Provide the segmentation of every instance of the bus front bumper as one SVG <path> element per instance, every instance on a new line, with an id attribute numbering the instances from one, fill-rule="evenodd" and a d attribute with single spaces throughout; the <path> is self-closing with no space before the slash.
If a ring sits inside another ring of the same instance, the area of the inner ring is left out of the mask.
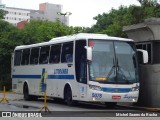
<path id="1" fill-rule="evenodd" d="M 100 91 L 94 90 L 89 90 L 88 93 L 87 97 L 88 96 L 87 100 L 94 102 L 136 102 L 138 101 L 139 91 L 135 91 L 123 93 L 113 93 Z"/>

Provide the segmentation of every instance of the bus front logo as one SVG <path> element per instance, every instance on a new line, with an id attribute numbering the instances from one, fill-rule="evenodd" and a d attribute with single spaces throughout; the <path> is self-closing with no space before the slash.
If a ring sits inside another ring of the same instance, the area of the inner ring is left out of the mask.
<path id="1" fill-rule="evenodd" d="M 118 88 L 115 88 L 115 92 L 118 92 Z"/>

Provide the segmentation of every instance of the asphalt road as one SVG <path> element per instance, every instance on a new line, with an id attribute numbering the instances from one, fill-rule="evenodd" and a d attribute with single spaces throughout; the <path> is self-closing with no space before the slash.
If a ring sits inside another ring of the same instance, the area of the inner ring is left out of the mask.
<path id="1" fill-rule="evenodd" d="M 51 112 L 49 113 L 43 112 L 40 114 L 48 120 L 52 118 L 62 119 L 64 120 L 65 119 L 69 120 L 75 118 L 73 117 L 77 117 L 73 120 L 82 119 L 91 120 L 89 119 L 98 120 L 104 120 L 102 119 L 109 120 L 121 120 L 128 119 L 130 118 L 125 116 L 129 115 L 127 116 L 132 116 L 131 119 L 145 120 L 156 119 L 158 120 L 159 117 L 143 117 L 140 115 L 148 113 L 150 115 L 155 115 L 151 113 L 150 112 L 137 110 L 128 109 L 121 107 L 117 107 L 113 109 L 109 109 L 107 108 L 102 104 L 96 104 L 84 103 L 80 103 L 75 106 L 67 106 L 65 103 L 61 102 L 56 102 L 53 100 L 47 100 L 47 106 Z M 23 95 L 17 94 L 8 94 L 7 92 L 7 98 L 9 101 L 9 103 L 8 104 L 0 103 L 0 111 L 2 112 L 7 111 L 12 112 L 11 114 L 13 115 L 13 112 L 17 113 L 21 113 L 20 117 L 25 114 L 27 114 L 27 115 L 33 112 L 36 112 L 39 116 L 39 112 L 40 110 L 43 106 L 43 99 L 39 99 L 38 101 L 24 101 L 23 99 Z M 0 99 L 3 98 L 3 94 L 1 92 L 0 95 Z M 6 118 L 4 119 L 10 120 L 10 118 Z M 22 119 L 22 120 L 27 118 L 19 118 Z"/>

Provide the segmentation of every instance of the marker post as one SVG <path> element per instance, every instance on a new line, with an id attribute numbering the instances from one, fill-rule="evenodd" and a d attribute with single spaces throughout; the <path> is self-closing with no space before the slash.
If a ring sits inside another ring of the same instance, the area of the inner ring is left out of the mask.
<path id="1" fill-rule="evenodd" d="M 41 113 L 44 108 L 45 112 L 50 112 L 50 110 L 48 108 L 46 103 L 47 99 L 46 94 L 46 90 L 44 93 L 44 105 L 40 110 Z"/>
<path id="2" fill-rule="evenodd" d="M 44 108 L 45 112 L 50 112 L 50 111 L 47 106 L 47 102 L 46 104 L 47 100 L 46 91 L 47 86 L 46 81 L 48 74 L 47 76 L 47 72 L 45 72 L 45 69 L 42 69 L 42 76 L 40 84 L 40 91 L 44 93 L 44 105 L 40 110 L 41 113 Z"/>
<path id="3" fill-rule="evenodd" d="M 4 102 L 2 103 L 9 103 L 9 102 L 6 97 L 6 93 L 5 86 L 3 88 L 3 97 L 1 101 L 0 102 L 0 103 Z"/>

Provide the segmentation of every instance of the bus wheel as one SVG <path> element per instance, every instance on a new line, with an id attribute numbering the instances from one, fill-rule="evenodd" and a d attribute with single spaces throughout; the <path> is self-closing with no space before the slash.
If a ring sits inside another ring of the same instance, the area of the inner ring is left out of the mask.
<path id="1" fill-rule="evenodd" d="M 30 100 L 29 91 L 28 90 L 28 86 L 29 85 L 25 84 L 23 89 L 24 99 L 25 100 L 27 101 Z"/>
<path id="2" fill-rule="evenodd" d="M 38 100 L 38 96 L 33 95 L 29 95 L 30 99 L 30 100 L 37 101 Z"/>
<path id="3" fill-rule="evenodd" d="M 65 90 L 64 99 L 67 104 L 67 105 L 71 106 L 75 104 L 75 101 L 72 100 L 72 92 L 70 87 L 67 87 Z"/>
<path id="4" fill-rule="evenodd" d="M 117 104 L 117 102 L 105 102 L 106 107 L 109 108 L 115 108 L 115 107 Z"/>

